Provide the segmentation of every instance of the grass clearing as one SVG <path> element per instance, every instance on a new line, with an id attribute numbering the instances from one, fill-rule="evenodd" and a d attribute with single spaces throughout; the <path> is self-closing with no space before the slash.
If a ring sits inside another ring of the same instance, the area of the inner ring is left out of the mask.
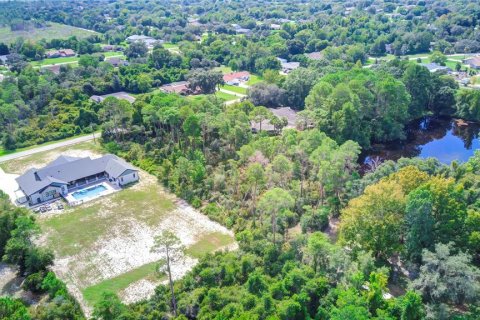
<path id="1" fill-rule="evenodd" d="M 38 61 L 32 61 L 31 64 L 34 67 L 39 67 L 49 65 L 62 64 L 66 64 L 78 62 L 79 58 L 80 57 L 75 56 L 71 57 L 67 57 L 49 58 Z"/>
<path id="2" fill-rule="evenodd" d="M 251 86 L 255 84 L 263 81 L 263 77 L 262 77 L 258 75 L 251 74 L 249 79 L 246 84 L 249 86 Z"/>
<path id="3" fill-rule="evenodd" d="M 238 97 L 224 92 L 218 91 L 215 94 L 216 97 L 222 99 L 226 101 L 230 101 L 235 100 L 240 98 Z"/>
<path id="4" fill-rule="evenodd" d="M 206 254 L 214 251 L 218 248 L 227 246 L 233 243 L 234 241 L 232 237 L 223 233 L 217 232 L 204 235 L 200 240 L 188 248 L 186 250 L 187 255 L 191 256 L 195 258 L 201 258 Z"/>
<path id="5" fill-rule="evenodd" d="M 84 39 L 91 35 L 98 34 L 97 32 L 62 24 L 52 22 L 48 22 L 46 27 L 38 29 L 33 27 L 31 30 L 21 31 L 11 31 L 10 27 L 4 27 L 0 28 L 0 42 L 3 42 L 7 44 L 13 43 L 17 38 L 21 37 L 26 40 L 37 41 L 44 39 L 48 41 L 54 39 L 65 39 L 74 36 L 80 39 Z"/>
<path id="6" fill-rule="evenodd" d="M 179 46 L 176 44 L 170 43 L 166 42 L 168 43 L 163 43 L 162 46 L 166 49 L 179 49 Z"/>
<path id="7" fill-rule="evenodd" d="M 132 270 L 121 275 L 110 279 L 105 280 L 95 285 L 86 288 L 82 290 L 83 295 L 85 299 L 90 305 L 94 305 L 99 301 L 100 301 L 104 292 L 112 292 L 117 294 L 125 289 L 133 283 L 143 279 L 150 279 L 156 281 L 160 281 L 166 277 L 158 277 L 156 270 L 158 266 L 158 262 L 152 262 Z"/>
<path id="8" fill-rule="evenodd" d="M 232 85 L 223 85 L 221 88 L 229 91 L 245 95 L 247 94 L 247 90 L 246 88 Z"/>
<path id="9" fill-rule="evenodd" d="M 222 65 L 223 66 L 221 66 L 214 68 L 215 71 L 219 71 L 223 73 L 224 74 L 232 73 L 233 71 L 230 67 Z"/>
<path id="10" fill-rule="evenodd" d="M 120 51 L 108 51 L 107 52 L 103 52 L 99 53 L 102 54 L 106 57 L 108 58 L 109 57 L 117 57 L 126 58 L 126 56 Z"/>

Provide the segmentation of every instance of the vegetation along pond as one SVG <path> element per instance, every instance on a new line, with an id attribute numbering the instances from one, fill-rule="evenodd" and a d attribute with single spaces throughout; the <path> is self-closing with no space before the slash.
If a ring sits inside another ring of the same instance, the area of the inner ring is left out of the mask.
<path id="1" fill-rule="evenodd" d="M 377 144 L 363 154 L 361 161 L 365 164 L 387 160 L 397 160 L 402 157 L 417 157 L 426 158 L 433 157 L 437 158 L 440 162 L 448 164 L 455 160 L 463 162 L 469 159 L 480 146 L 480 141 L 479 137 L 480 129 L 480 124 L 476 123 L 468 123 L 458 119 L 442 118 L 432 118 L 428 117 L 411 124 L 408 129 L 408 139 L 404 142 L 400 142 L 388 144 Z"/>

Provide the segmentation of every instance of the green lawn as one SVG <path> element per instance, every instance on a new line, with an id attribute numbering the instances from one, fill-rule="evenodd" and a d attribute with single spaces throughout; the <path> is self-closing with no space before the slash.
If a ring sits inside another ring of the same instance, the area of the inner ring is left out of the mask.
<path id="1" fill-rule="evenodd" d="M 262 77 L 258 75 L 251 74 L 250 77 L 251 78 L 247 81 L 247 85 L 251 86 L 255 84 L 263 81 L 263 77 Z"/>
<path id="2" fill-rule="evenodd" d="M 216 97 L 219 98 L 220 98 L 226 101 L 230 101 L 234 100 L 239 99 L 239 97 L 229 94 L 223 92 L 217 91 L 215 94 Z"/>
<path id="3" fill-rule="evenodd" d="M 17 38 L 21 37 L 27 40 L 37 41 L 43 39 L 49 40 L 56 39 L 65 39 L 75 35 L 79 39 L 85 38 L 93 34 L 99 34 L 97 32 L 82 29 L 67 25 L 50 22 L 48 22 L 48 27 L 40 29 L 35 29 L 24 31 L 11 31 L 10 27 L 4 27 L 0 28 L 0 41 L 8 44 L 13 43 Z"/>
<path id="4" fill-rule="evenodd" d="M 170 43 L 166 42 L 168 43 L 163 43 L 162 46 L 166 49 L 179 49 L 179 48 L 177 44 Z"/>
<path id="5" fill-rule="evenodd" d="M 122 52 L 118 51 L 109 51 L 105 52 L 101 52 L 101 54 L 102 54 L 106 57 L 120 57 L 125 58 L 125 56 Z"/>
<path id="6" fill-rule="evenodd" d="M 54 249 L 59 257 L 63 257 L 79 253 L 83 249 L 88 248 L 115 226 L 121 226 L 123 221 L 134 219 L 140 222 L 144 222 L 148 225 L 157 225 L 164 219 L 164 215 L 176 207 L 170 198 L 153 195 L 162 193 L 162 189 L 157 183 L 153 183 L 148 189 L 136 190 L 138 189 L 128 188 L 113 194 L 108 197 L 108 203 L 101 198 L 97 200 L 92 204 L 87 206 L 81 206 L 70 209 L 68 213 L 51 217 L 47 219 L 39 219 L 42 229 L 50 234 L 48 241 L 50 247 Z"/>
<path id="7" fill-rule="evenodd" d="M 95 285 L 86 288 L 82 290 L 83 295 L 87 302 L 92 306 L 96 303 L 101 300 L 102 294 L 105 292 L 109 292 L 118 293 L 127 288 L 131 284 L 137 281 L 144 279 L 150 279 L 159 281 L 164 278 L 159 276 L 156 271 L 158 264 L 157 262 L 153 262 L 132 270 L 128 272 L 113 278 L 105 280 Z"/>
<path id="8" fill-rule="evenodd" d="M 215 71 L 219 71 L 223 73 L 224 74 L 232 73 L 233 71 L 230 67 L 222 65 L 222 66 L 214 68 Z"/>
<path id="9" fill-rule="evenodd" d="M 31 64 L 34 67 L 39 67 L 47 65 L 53 65 L 63 63 L 71 63 L 78 62 L 79 58 L 80 57 L 74 56 L 72 57 L 67 57 L 49 58 L 38 61 L 32 61 Z"/>
<path id="10" fill-rule="evenodd" d="M 49 58 L 38 61 L 32 61 L 31 64 L 34 67 L 39 67 L 48 65 L 63 64 L 67 63 L 69 64 L 73 64 L 77 63 L 80 57 L 79 56 L 76 56 L 72 57 L 67 57 Z M 127 57 L 120 52 L 102 52 L 97 54 L 103 54 L 106 58 L 117 57 L 121 58 L 123 59 Z"/>
<path id="11" fill-rule="evenodd" d="M 217 248 L 226 246 L 233 243 L 234 241 L 230 235 L 218 232 L 208 234 L 204 235 L 200 240 L 191 246 L 186 250 L 187 255 L 196 258 L 200 258 L 206 254 L 215 251 Z"/>
<path id="12" fill-rule="evenodd" d="M 220 88 L 237 93 L 245 95 L 247 94 L 247 89 L 243 87 L 236 86 L 230 85 L 225 85 Z"/>

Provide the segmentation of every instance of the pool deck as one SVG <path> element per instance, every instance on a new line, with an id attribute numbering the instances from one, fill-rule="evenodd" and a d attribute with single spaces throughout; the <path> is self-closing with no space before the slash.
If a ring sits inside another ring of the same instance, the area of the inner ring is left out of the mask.
<path id="1" fill-rule="evenodd" d="M 100 181 L 95 181 L 95 182 L 83 185 L 81 188 L 76 188 L 70 191 L 64 198 L 70 206 L 75 206 L 98 198 L 121 190 L 121 188 L 115 185 L 110 183 L 108 180 L 104 180 Z M 75 199 L 73 195 L 74 193 L 85 189 L 94 187 L 100 185 L 102 185 L 107 189 L 91 197 L 89 197 L 79 200 Z"/>

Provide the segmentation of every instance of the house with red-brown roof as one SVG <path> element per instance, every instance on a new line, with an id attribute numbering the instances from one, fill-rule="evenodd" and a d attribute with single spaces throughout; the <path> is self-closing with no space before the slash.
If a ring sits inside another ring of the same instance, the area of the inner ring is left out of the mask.
<path id="1" fill-rule="evenodd" d="M 188 87 L 188 82 L 186 81 L 179 81 L 181 82 L 176 82 L 168 84 L 166 84 L 160 87 L 161 90 L 166 93 L 174 93 L 182 95 L 186 95 L 191 91 Z"/>
<path id="2" fill-rule="evenodd" d="M 250 78 L 250 73 L 246 71 L 242 71 L 240 72 L 235 72 L 227 74 L 224 75 L 223 78 L 226 84 L 233 85 L 238 85 L 241 83 L 248 81 Z"/>
<path id="3" fill-rule="evenodd" d="M 50 51 L 46 53 L 47 58 L 51 58 L 66 57 L 72 57 L 76 55 L 75 51 L 74 51 L 71 49 L 59 49 L 61 50 L 56 50 Z"/>

